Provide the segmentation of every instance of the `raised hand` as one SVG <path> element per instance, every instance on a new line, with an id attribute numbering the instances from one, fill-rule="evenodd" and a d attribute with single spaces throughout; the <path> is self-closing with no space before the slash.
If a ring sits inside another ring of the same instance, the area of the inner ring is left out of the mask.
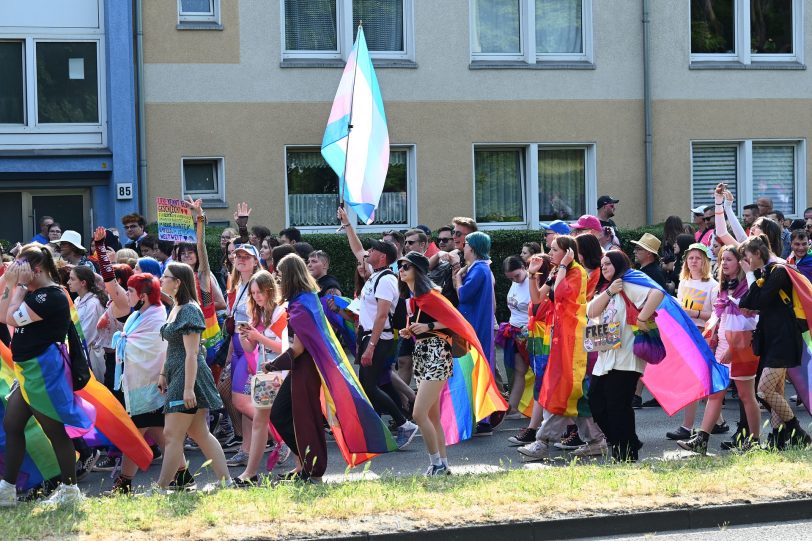
<path id="1" fill-rule="evenodd" d="M 528 272 L 532 274 L 537 273 L 540 269 L 543 263 L 543 258 L 537 255 L 533 255 L 530 259 L 528 266 Z"/>
<path id="2" fill-rule="evenodd" d="M 252 211 L 248 206 L 247 202 L 237 203 L 237 209 L 234 214 L 234 219 L 238 227 L 243 227 L 247 225 L 248 219 Z"/>
<path id="3" fill-rule="evenodd" d="M 187 196 L 187 200 L 185 202 L 189 207 L 192 211 L 193 215 L 196 217 L 202 215 L 202 199 L 193 200 L 192 196 Z"/>
<path id="4" fill-rule="evenodd" d="M 346 227 L 350 225 L 349 223 L 349 219 L 347 215 L 346 210 L 342 207 L 338 207 L 337 212 L 337 218 L 342 225 Z"/>
<path id="5" fill-rule="evenodd" d="M 574 259 L 574 252 L 571 248 L 566 250 L 566 252 L 564 256 L 563 256 L 560 264 L 566 266 L 568 266 Z"/>
<path id="6" fill-rule="evenodd" d="M 95 229 L 93 237 L 94 241 L 99 242 L 104 241 L 106 238 L 106 233 L 107 235 L 105 228 L 100 226 Z"/>

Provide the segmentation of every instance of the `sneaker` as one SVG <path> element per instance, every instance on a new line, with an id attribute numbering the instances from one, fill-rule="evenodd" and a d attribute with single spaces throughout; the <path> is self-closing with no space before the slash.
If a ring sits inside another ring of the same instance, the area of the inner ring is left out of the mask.
<path id="1" fill-rule="evenodd" d="M 174 479 L 165 490 L 175 492 L 191 492 L 197 489 L 196 481 L 187 468 L 186 468 L 177 472 Z"/>
<path id="2" fill-rule="evenodd" d="M 122 495 L 132 495 L 132 480 L 125 478 L 122 476 L 118 476 L 114 481 L 113 485 L 110 490 L 102 493 L 103 496 L 112 497 Z"/>
<path id="3" fill-rule="evenodd" d="M 449 471 L 448 467 L 443 464 L 438 465 L 432 465 L 430 468 L 430 472 L 427 472 L 427 476 L 443 476 L 450 475 L 450 471 Z"/>
<path id="4" fill-rule="evenodd" d="M 243 466 L 247 465 L 247 462 L 249 457 L 248 453 L 240 450 L 236 453 L 230 458 L 226 462 L 228 467 L 234 467 Z"/>
<path id="5" fill-rule="evenodd" d="M 234 438 L 234 434 L 233 430 L 227 430 L 221 429 L 217 435 L 216 434 L 216 439 L 222 444 Z"/>
<path id="6" fill-rule="evenodd" d="M 608 454 L 609 449 L 606 441 L 604 439 L 594 442 L 586 443 L 571 452 L 571 456 L 578 457 L 599 456 Z"/>
<path id="7" fill-rule="evenodd" d="M 17 504 L 17 499 L 16 486 L 7 482 L 4 480 L 0 480 L 0 507 L 15 507 Z"/>
<path id="8" fill-rule="evenodd" d="M 199 449 L 199 445 L 194 440 L 189 437 L 186 437 L 184 444 L 184 450 L 189 451 L 198 451 Z"/>
<path id="9" fill-rule="evenodd" d="M 642 398 L 641 396 L 635 395 L 634 395 L 632 399 L 632 405 L 633 409 L 640 409 L 643 407 Z"/>
<path id="10" fill-rule="evenodd" d="M 730 429 L 729 425 L 724 421 L 720 424 L 715 424 L 712 430 L 711 434 L 722 434 L 727 433 L 731 430 Z"/>
<path id="11" fill-rule="evenodd" d="M 687 440 L 691 438 L 694 434 L 692 430 L 688 430 L 687 428 L 680 426 L 678 429 L 672 432 L 667 432 L 666 435 L 667 438 L 673 440 Z"/>
<path id="12" fill-rule="evenodd" d="M 282 443 L 279 446 L 279 453 L 278 460 L 277 464 L 283 464 L 288 460 L 292 453 L 290 448 L 286 444 Z"/>
<path id="13" fill-rule="evenodd" d="M 232 480 L 234 488 L 248 488 L 257 487 L 259 483 L 258 476 L 254 476 L 244 480 L 238 477 L 234 477 Z"/>
<path id="14" fill-rule="evenodd" d="M 642 407 L 646 408 L 647 407 L 660 407 L 660 405 L 656 398 L 652 398 L 652 399 L 646 401 L 642 403 Z"/>
<path id="15" fill-rule="evenodd" d="M 531 443 L 518 448 L 518 452 L 525 457 L 536 460 L 543 460 L 549 458 L 550 454 L 550 447 L 548 443 L 538 440 Z"/>
<path id="16" fill-rule="evenodd" d="M 156 484 L 154 484 L 147 489 L 143 492 L 136 495 L 139 497 L 148 497 L 161 495 L 162 496 L 166 496 L 172 494 L 173 490 L 170 482 L 170 488 L 165 488 L 161 487 Z"/>
<path id="17" fill-rule="evenodd" d="M 216 436 L 219 432 L 221 428 L 223 417 L 223 413 L 219 412 L 209 414 L 209 432 Z"/>
<path id="18" fill-rule="evenodd" d="M 232 434 L 232 437 L 224 442 L 222 442 L 222 447 L 224 451 L 233 449 L 241 446 L 243 441 L 242 437 L 237 436 Z"/>
<path id="19" fill-rule="evenodd" d="M 571 425 L 567 430 L 560 442 L 556 442 L 554 446 L 559 449 L 566 450 L 575 450 L 587 444 L 580 439 L 576 425 Z"/>
<path id="20" fill-rule="evenodd" d="M 694 452 L 703 455 L 707 454 L 708 439 L 709 435 L 703 431 L 699 431 L 694 436 L 687 440 L 677 441 L 677 445 L 682 449 Z"/>
<path id="21" fill-rule="evenodd" d="M 30 502 L 45 499 L 57 489 L 61 482 L 60 479 L 60 475 L 42 482 L 31 490 L 21 498 L 21 501 Z"/>
<path id="22" fill-rule="evenodd" d="M 520 430 L 519 430 L 517 434 L 508 438 L 509 443 L 514 446 L 518 446 L 525 445 L 534 442 L 537 429 L 529 428 L 525 428 Z"/>
<path id="23" fill-rule="evenodd" d="M 105 456 L 98 459 L 92 469 L 92 471 L 97 472 L 111 472 L 117 467 L 118 459 L 109 455 L 105 455 Z"/>
<path id="24" fill-rule="evenodd" d="M 84 480 L 91 472 L 101 456 L 101 451 L 98 449 L 93 449 L 90 455 L 84 459 L 80 459 L 77 463 L 76 468 L 76 474 L 77 482 Z"/>
<path id="25" fill-rule="evenodd" d="M 229 478 L 223 480 L 215 482 L 209 483 L 205 485 L 201 491 L 206 494 L 211 494 L 215 492 L 223 489 L 227 489 L 236 488 L 236 484 L 235 484 L 233 479 Z"/>
<path id="26" fill-rule="evenodd" d="M 156 464 L 161 463 L 163 458 L 163 454 L 161 450 L 157 445 L 154 445 L 150 447 L 153 454 L 152 464 Z"/>
<path id="27" fill-rule="evenodd" d="M 407 420 L 405 423 L 398 427 L 396 439 L 398 447 L 398 449 L 403 449 L 409 444 L 418 432 L 418 426 Z"/>
<path id="28" fill-rule="evenodd" d="M 51 495 L 49 498 L 42 502 L 45 505 L 67 505 L 80 503 L 84 498 L 81 491 L 77 485 L 71 485 L 61 484 Z"/>
<path id="29" fill-rule="evenodd" d="M 475 431 L 474 436 L 493 436 L 493 425 L 486 423 L 478 423 Z"/>

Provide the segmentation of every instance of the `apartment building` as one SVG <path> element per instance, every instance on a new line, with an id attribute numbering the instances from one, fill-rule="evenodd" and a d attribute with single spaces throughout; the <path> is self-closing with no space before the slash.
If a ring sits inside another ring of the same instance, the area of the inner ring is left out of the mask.
<path id="1" fill-rule="evenodd" d="M 370 230 L 401 228 L 421 223 L 436 227 L 456 215 L 474 216 L 486 228 L 535 228 L 543 221 L 594 212 L 598 195 L 609 194 L 619 199 L 617 222 L 626 226 L 661 220 L 672 214 L 690 217 L 689 208 L 712 201 L 711 188 L 718 180 L 730 183 L 740 206 L 768 194 L 788 217 L 802 214 L 807 202 L 808 139 L 812 128 L 812 81 L 805 64 L 810 24 L 808 0 L 243 0 L 143 0 L 146 137 L 145 214 L 155 219 L 154 197 L 203 197 L 211 220 L 228 221 L 238 202 L 248 201 L 258 222 L 277 230 L 292 225 L 311 231 L 333 231 L 338 181 L 320 155 L 319 148 L 333 98 L 359 22 L 363 24 L 384 99 L 391 142 L 390 167 L 376 222 Z"/>

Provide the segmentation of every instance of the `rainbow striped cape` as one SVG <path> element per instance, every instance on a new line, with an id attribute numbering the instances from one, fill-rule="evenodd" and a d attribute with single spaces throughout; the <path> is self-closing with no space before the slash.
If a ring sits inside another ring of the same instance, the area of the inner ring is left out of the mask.
<path id="1" fill-rule="evenodd" d="M 546 410 L 556 415 L 585 417 L 591 415 L 584 394 L 584 382 L 587 366 L 587 354 L 583 346 L 584 331 L 586 326 L 586 304 L 588 277 L 585 268 L 574 262 L 563 280 L 559 283 L 554 292 L 552 332 L 548 362 L 538 401 Z"/>
<path id="2" fill-rule="evenodd" d="M 527 346 L 530 364 L 534 377 L 534 392 L 537 393 L 542 383 L 549 357 L 552 334 L 551 330 L 552 324 L 552 303 L 546 298 L 534 311 L 532 302 L 529 308 L 528 335 L 528 342 Z M 536 401 L 539 396 L 535 396 Z"/>
<path id="3" fill-rule="evenodd" d="M 651 393 L 658 401 L 668 415 L 672 415 L 691 403 L 727 388 L 730 380 L 728 368 L 717 362 L 713 353 L 697 327 L 687 315 L 678 302 L 645 274 L 636 270 L 628 270 L 621 279 L 625 282 L 662 291 L 664 296 L 656 311 L 656 325 L 666 351 L 665 358 L 657 365 L 647 364 L 642 380 Z"/>
<path id="4" fill-rule="evenodd" d="M 485 354 L 473 328 L 449 301 L 438 292 L 433 290 L 425 294 L 413 298 L 414 303 L 428 315 L 446 327 L 442 332 L 452 335 L 453 345 L 453 373 L 441 392 L 440 413 L 447 446 L 471 437 L 477 422 L 484 419 L 496 411 L 506 411 L 508 406 L 498 389 Z"/>
<path id="5" fill-rule="evenodd" d="M 809 329 L 812 329 L 812 284 L 801 272 L 790 266 L 784 265 L 793 286 L 792 299 L 792 306 L 797 319 L 807 321 L 806 329 L 802 334 L 804 346 L 800 366 L 788 369 L 787 374 L 796 390 L 798 397 L 803 403 L 808 412 L 812 412 L 812 391 L 809 386 L 812 379 L 812 340 Z"/>
<path id="6" fill-rule="evenodd" d="M 346 309 L 352 300 L 346 297 L 334 295 L 325 295 L 321 300 L 322 308 L 328 320 L 344 345 L 349 348 L 355 348 L 357 336 L 356 325 L 345 319 L 339 314 L 330 310 L 327 304 L 327 300 L 332 298 L 337 307 L 342 310 Z"/>
<path id="7" fill-rule="evenodd" d="M 508 323 L 502 323 L 499 327 L 495 340 L 495 344 L 503 348 L 503 358 L 508 381 L 513 381 L 513 373 L 515 367 L 517 352 L 519 357 L 532 368 L 529 357 L 528 348 L 528 339 L 525 337 L 517 337 L 517 333 L 513 327 Z M 533 406 L 533 385 L 535 380 L 535 376 L 531 368 L 525 374 L 523 392 L 517 410 L 527 417 L 531 417 Z"/>
<path id="8" fill-rule="evenodd" d="M 329 323 L 317 295 L 310 292 L 303 292 L 290 299 L 288 309 L 289 324 L 313 359 L 321 378 L 325 416 L 332 428 L 336 442 L 347 464 L 352 468 L 379 454 L 397 450 L 397 445 L 388 428 L 374 410 Z"/>

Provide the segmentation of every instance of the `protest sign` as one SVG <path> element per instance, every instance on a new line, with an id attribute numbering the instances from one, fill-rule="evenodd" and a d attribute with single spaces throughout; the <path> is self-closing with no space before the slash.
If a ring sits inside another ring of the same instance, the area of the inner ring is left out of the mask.
<path id="1" fill-rule="evenodd" d="M 196 243 L 196 234 L 190 208 L 183 200 L 171 199 L 157 197 L 158 233 L 159 240 L 164 240 L 176 242 Z"/>

